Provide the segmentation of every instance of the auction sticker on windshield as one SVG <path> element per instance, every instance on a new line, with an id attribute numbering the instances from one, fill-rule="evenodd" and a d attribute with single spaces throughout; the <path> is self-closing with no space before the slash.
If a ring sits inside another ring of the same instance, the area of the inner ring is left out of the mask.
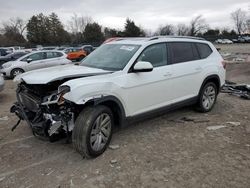
<path id="1" fill-rule="evenodd" d="M 122 46 L 121 45 L 120 49 L 130 51 L 132 51 L 136 48 L 133 46 L 124 46 L 126 45 Z"/>

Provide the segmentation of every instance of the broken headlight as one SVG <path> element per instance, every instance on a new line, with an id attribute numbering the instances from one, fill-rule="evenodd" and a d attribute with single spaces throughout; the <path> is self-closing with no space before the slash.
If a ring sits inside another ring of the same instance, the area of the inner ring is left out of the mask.
<path id="1" fill-rule="evenodd" d="M 58 103 L 57 101 L 58 105 L 60 105 L 64 103 L 64 98 L 63 97 L 66 93 L 70 92 L 70 87 L 66 85 L 62 85 L 64 86 L 60 86 L 58 89 Z"/>

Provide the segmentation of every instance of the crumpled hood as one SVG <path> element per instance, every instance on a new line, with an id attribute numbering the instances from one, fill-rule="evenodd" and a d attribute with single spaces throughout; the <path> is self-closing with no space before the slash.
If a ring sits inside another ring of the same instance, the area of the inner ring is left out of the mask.
<path id="1" fill-rule="evenodd" d="M 100 69 L 92 68 L 83 66 L 71 65 L 63 65 L 61 66 L 57 66 L 48 68 L 40 69 L 24 73 L 15 77 L 14 81 L 17 82 L 25 81 L 28 84 L 46 84 L 53 81 L 61 80 L 65 78 L 73 78 L 89 76 L 96 75 L 104 74 L 110 72 Z"/>

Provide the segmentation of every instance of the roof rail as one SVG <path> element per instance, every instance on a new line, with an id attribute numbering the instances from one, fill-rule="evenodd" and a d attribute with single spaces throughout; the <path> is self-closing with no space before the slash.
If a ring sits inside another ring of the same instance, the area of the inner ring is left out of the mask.
<path id="1" fill-rule="evenodd" d="M 185 36 L 177 36 L 167 35 L 165 36 L 156 36 L 149 38 L 149 41 L 154 40 L 156 40 L 162 38 L 178 38 L 189 39 L 204 40 L 206 39 L 199 37 Z"/>

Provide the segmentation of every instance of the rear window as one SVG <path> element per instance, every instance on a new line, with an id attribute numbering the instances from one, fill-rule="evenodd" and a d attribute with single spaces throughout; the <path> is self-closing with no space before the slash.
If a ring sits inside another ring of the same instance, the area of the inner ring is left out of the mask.
<path id="1" fill-rule="evenodd" d="M 197 48 L 200 55 L 200 58 L 203 59 L 208 57 L 212 52 L 211 48 L 206 44 L 200 43 L 196 43 Z"/>
<path id="2" fill-rule="evenodd" d="M 171 54 L 171 60 L 173 64 L 185 62 L 196 60 L 200 59 L 199 58 L 198 52 L 193 43 L 187 42 L 170 42 L 169 44 L 168 42 L 168 47 Z"/>

